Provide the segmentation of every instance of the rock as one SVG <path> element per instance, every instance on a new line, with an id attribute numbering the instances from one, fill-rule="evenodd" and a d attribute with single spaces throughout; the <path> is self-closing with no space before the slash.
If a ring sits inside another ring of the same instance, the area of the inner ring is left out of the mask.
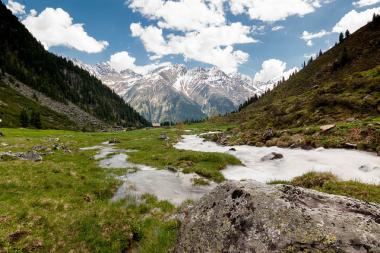
<path id="1" fill-rule="evenodd" d="M 0 137 L 4 137 L 3 131 L 2 133 L 0 130 Z"/>
<path id="2" fill-rule="evenodd" d="M 162 140 L 168 140 L 169 138 L 166 133 L 162 133 L 162 135 L 161 133 L 159 139 Z"/>
<path id="3" fill-rule="evenodd" d="M 336 127 L 336 125 L 335 124 L 331 124 L 329 125 L 324 125 L 320 127 L 320 129 L 322 132 L 326 132 Z"/>
<path id="4" fill-rule="evenodd" d="M 355 120 L 356 119 L 352 117 L 347 119 L 346 118 L 346 122 L 354 122 Z"/>
<path id="5" fill-rule="evenodd" d="M 0 161 L 9 161 L 16 160 L 18 159 L 17 155 L 11 152 L 3 152 L 5 153 L 0 153 Z"/>
<path id="6" fill-rule="evenodd" d="M 236 149 L 234 148 L 230 148 L 229 151 L 233 151 L 236 152 Z"/>
<path id="7" fill-rule="evenodd" d="M 365 172 L 370 172 L 372 170 L 369 166 L 365 165 L 363 165 L 359 167 L 359 170 Z"/>
<path id="8" fill-rule="evenodd" d="M 34 146 L 33 145 L 32 150 L 37 151 L 46 151 L 48 148 L 44 146 L 38 145 L 39 146 Z"/>
<path id="9" fill-rule="evenodd" d="M 38 162 L 43 160 L 42 156 L 40 156 L 37 152 L 33 151 L 30 151 L 26 152 L 20 155 L 20 157 L 21 159 L 31 161 Z"/>
<path id="10" fill-rule="evenodd" d="M 109 144 L 117 144 L 121 143 L 121 141 L 115 138 L 113 138 L 109 140 Z"/>
<path id="11" fill-rule="evenodd" d="M 170 171 L 173 172 L 177 172 L 178 170 L 178 169 L 172 166 L 166 166 L 165 169 Z"/>
<path id="12" fill-rule="evenodd" d="M 357 148 L 357 144 L 347 143 L 345 143 L 344 146 L 345 148 L 350 149 L 356 149 Z"/>
<path id="13" fill-rule="evenodd" d="M 379 252 L 380 246 L 380 205 L 365 202 L 341 196 L 330 195 L 306 189 L 285 185 L 267 185 L 253 181 L 226 182 L 202 198 L 189 212 L 182 223 L 177 243 L 174 252 L 251 252 L 262 253 L 271 252 L 275 253 L 289 252 Z"/>
<path id="14" fill-rule="evenodd" d="M 274 135 L 274 133 L 272 129 L 267 129 L 264 133 L 262 137 L 264 141 L 270 140 Z"/>
<path id="15" fill-rule="evenodd" d="M 283 155 L 279 153 L 273 152 L 261 158 L 261 161 L 266 161 L 275 160 L 282 159 L 283 157 Z"/>
<path id="16" fill-rule="evenodd" d="M 264 143 L 260 142 L 256 142 L 255 145 L 257 147 L 263 147 L 266 145 Z"/>

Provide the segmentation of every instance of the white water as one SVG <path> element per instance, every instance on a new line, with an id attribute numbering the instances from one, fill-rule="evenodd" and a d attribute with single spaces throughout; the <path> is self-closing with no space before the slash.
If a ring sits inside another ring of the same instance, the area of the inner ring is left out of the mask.
<path id="1" fill-rule="evenodd" d="M 195 135 L 185 135 L 181 141 L 174 146 L 178 149 L 206 152 L 211 152 L 228 153 L 235 156 L 243 162 L 244 166 L 229 166 L 222 172 L 225 178 L 231 180 L 236 180 L 251 179 L 262 182 L 268 182 L 272 180 L 288 180 L 311 171 L 322 172 L 331 172 L 338 176 L 341 180 L 357 180 L 368 183 L 380 184 L 380 158 L 374 154 L 366 152 L 340 149 L 326 149 L 320 148 L 315 150 L 287 149 L 275 147 L 230 146 L 221 146 L 213 142 L 209 142 Z M 276 152 L 284 155 L 284 159 L 269 161 L 261 161 L 262 157 L 272 152 Z M 362 166 L 366 166 L 365 169 L 358 169 Z M 237 151 L 229 151 L 234 147 Z"/>

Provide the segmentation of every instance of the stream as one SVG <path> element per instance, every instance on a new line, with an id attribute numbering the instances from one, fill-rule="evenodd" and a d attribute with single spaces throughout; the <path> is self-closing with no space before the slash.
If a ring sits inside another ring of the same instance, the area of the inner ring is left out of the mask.
<path id="1" fill-rule="evenodd" d="M 360 151 L 339 149 L 327 149 L 321 148 L 313 150 L 289 149 L 274 147 L 230 146 L 221 146 L 213 142 L 206 141 L 201 137 L 194 135 L 183 135 L 181 141 L 174 145 L 176 149 L 209 152 L 227 153 L 233 155 L 242 161 L 243 165 L 228 166 L 221 172 L 227 180 L 237 180 L 252 179 L 264 183 L 274 180 L 290 180 L 311 171 L 322 172 L 332 172 L 343 180 L 358 180 L 362 182 L 380 184 L 380 158 L 374 154 Z M 93 158 L 99 162 L 99 166 L 105 169 L 126 169 L 125 175 L 116 177 L 123 182 L 112 199 L 116 201 L 130 196 L 137 197 L 147 193 L 155 195 L 159 200 L 167 200 L 174 204 L 179 205 L 186 200 L 197 200 L 217 186 L 212 182 L 206 186 L 193 185 L 193 179 L 200 177 L 194 173 L 188 174 L 166 170 L 161 170 L 145 165 L 128 162 L 128 154 L 137 150 L 120 150 L 113 145 L 105 142 L 98 146 L 82 148 L 80 150 L 98 150 Z M 261 159 L 273 152 L 281 154 L 282 158 L 274 160 Z"/>
<path id="2" fill-rule="evenodd" d="M 380 184 L 380 157 L 373 153 L 359 151 L 355 150 L 335 149 L 328 149 L 320 148 L 312 150 L 294 149 L 290 149 L 275 147 L 257 147 L 244 145 L 242 146 L 221 146 L 216 143 L 207 141 L 200 137 L 195 135 L 185 135 L 180 142 L 174 146 L 178 149 L 205 152 L 210 152 L 227 153 L 233 155 L 242 161 L 245 166 L 229 166 L 222 172 L 225 178 L 229 180 L 235 180 L 252 179 L 261 182 L 266 183 L 273 180 L 290 180 L 295 177 L 300 176 L 310 171 L 321 172 L 331 172 L 343 180 L 357 180 L 362 182 Z M 262 158 L 273 152 L 284 155 L 282 159 L 274 160 L 262 160 Z"/>

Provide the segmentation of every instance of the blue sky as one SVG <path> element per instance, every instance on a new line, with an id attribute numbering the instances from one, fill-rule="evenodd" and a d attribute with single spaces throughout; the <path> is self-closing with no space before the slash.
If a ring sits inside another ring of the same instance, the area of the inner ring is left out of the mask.
<path id="1" fill-rule="evenodd" d="M 214 65 L 228 72 L 236 70 L 252 77 L 262 69 L 262 63 L 270 59 L 277 59 L 273 71 L 283 71 L 300 66 L 307 56 L 317 53 L 320 49 L 325 50 L 335 43 L 341 30 L 348 29 L 353 32 L 368 21 L 373 12 L 380 12 L 380 1 L 376 0 L 211 0 L 128 0 L 16 0 L 2 0 L 19 18 L 27 27 L 51 52 L 73 58 L 77 58 L 88 64 L 109 61 L 112 55 L 116 55 L 113 60 L 120 70 L 125 66 L 142 70 L 147 65 L 153 67 L 167 62 L 184 64 L 190 67 L 204 66 L 209 67 Z M 77 28 L 65 27 L 71 34 L 54 34 L 57 29 L 53 26 L 58 19 L 63 19 L 72 18 L 71 25 Z M 166 4 L 173 1 L 178 4 L 172 10 Z M 43 18 L 42 13 L 49 7 L 51 13 Z M 59 7 L 64 12 L 56 13 Z M 83 24 L 82 29 L 79 27 L 74 24 Z M 73 38 L 67 39 L 75 31 Z M 133 31 L 130 24 L 135 24 Z M 268 61 L 268 68 L 272 68 Z"/>

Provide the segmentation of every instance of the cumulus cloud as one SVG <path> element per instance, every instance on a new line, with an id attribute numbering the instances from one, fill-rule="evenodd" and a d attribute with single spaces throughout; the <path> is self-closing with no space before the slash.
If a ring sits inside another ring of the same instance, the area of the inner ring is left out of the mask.
<path id="1" fill-rule="evenodd" d="M 304 31 L 302 34 L 301 39 L 302 39 L 306 42 L 308 46 L 312 46 L 313 44 L 312 40 L 317 38 L 321 38 L 325 36 L 330 34 L 331 33 L 324 30 L 320 30 L 322 31 L 315 33 L 311 33 L 307 31 Z"/>
<path id="2" fill-rule="evenodd" d="M 332 31 L 337 33 L 344 32 L 348 30 L 352 33 L 354 32 L 371 21 L 374 13 L 379 14 L 380 14 L 380 7 L 376 8 L 368 9 L 362 12 L 358 12 L 355 10 L 353 10 L 344 15 L 341 19 L 334 27 Z"/>
<path id="3" fill-rule="evenodd" d="M 14 15 L 25 14 L 25 5 L 22 4 L 18 2 L 11 0 L 9 0 L 6 6 Z"/>
<path id="4" fill-rule="evenodd" d="M 261 70 L 255 74 L 254 79 L 255 82 L 259 82 L 278 81 L 282 79 L 283 78 L 288 79 L 290 75 L 296 71 L 298 71 L 298 68 L 292 68 L 288 70 L 287 69 L 286 63 L 281 61 L 277 59 L 270 59 L 263 62 Z"/>
<path id="5" fill-rule="evenodd" d="M 174 1 L 152 0 L 131 0 L 129 6 L 132 10 L 137 11 L 149 18 L 154 20 L 158 20 L 158 26 L 161 28 L 174 29 L 182 31 L 189 31 L 198 30 L 208 26 L 214 26 L 223 25 L 225 21 L 223 6 L 223 0 L 186 0 Z"/>
<path id="6" fill-rule="evenodd" d="M 233 72 L 237 70 L 238 65 L 247 61 L 249 57 L 248 54 L 239 50 L 234 50 L 233 45 L 236 44 L 251 43 L 256 42 L 253 38 L 249 37 L 250 28 L 239 23 L 234 23 L 228 25 L 213 27 L 207 27 L 181 35 L 169 34 L 165 39 L 162 29 L 154 26 L 142 27 L 141 24 L 135 23 L 131 25 L 132 36 L 139 37 L 142 41 L 147 51 L 154 54 L 150 59 L 158 59 L 166 55 L 174 55 L 179 54 L 183 55 L 186 60 L 190 59 L 214 65 L 226 72 Z"/>
<path id="7" fill-rule="evenodd" d="M 229 3 L 233 14 L 248 14 L 252 20 L 256 20 L 255 19 L 267 22 L 271 22 L 285 19 L 290 16 L 303 16 L 310 13 L 314 12 L 318 8 L 324 3 L 330 2 L 330 0 L 280 0 L 282 1 L 274 0 L 230 0 Z"/>
<path id="8" fill-rule="evenodd" d="M 380 0 L 361 0 L 354 2 L 353 5 L 360 8 L 361 7 L 363 7 L 373 5 L 379 3 L 380 3 Z"/>
<path id="9" fill-rule="evenodd" d="M 167 55 L 182 55 L 185 60 L 194 60 L 209 64 L 214 65 L 226 72 L 234 72 L 240 64 L 244 63 L 249 59 L 249 54 L 234 48 L 235 44 L 253 43 L 257 41 L 250 36 L 252 31 L 249 26 L 244 26 L 239 22 L 228 24 L 225 17 L 225 4 L 227 0 L 129 0 L 127 3 L 131 9 L 156 22 L 156 24 L 143 27 L 140 23 L 132 23 L 130 27 L 133 36 L 140 38 L 145 48 L 148 52 L 154 54 L 149 58 L 156 60 Z"/>
<path id="10" fill-rule="evenodd" d="M 140 66 L 135 64 L 136 59 L 134 57 L 130 56 L 128 52 L 126 51 L 122 51 L 111 55 L 109 62 L 110 66 L 115 70 L 119 72 L 128 69 L 140 74 L 145 74 L 152 70 L 157 68 L 157 67 L 169 65 L 171 63 L 165 62 L 166 63 L 152 64 Z"/>
<path id="11" fill-rule="evenodd" d="M 272 26 L 272 31 L 278 31 L 284 29 L 284 26 L 274 26 L 273 28 Z"/>
<path id="12" fill-rule="evenodd" d="M 36 11 L 32 10 L 30 13 L 22 22 L 28 30 L 32 33 L 34 37 L 41 42 L 46 49 L 55 46 L 63 46 L 89 53 L 98 53 L 104 50 L 108 45 L 108 41 L 98 41 L 94 38 L 88 35 L 84 28 L 84 24 L 74 24 L 71 16 L 61 8 L 54 9 L 52 8 L 47 8 L 38 15 Z"/>

